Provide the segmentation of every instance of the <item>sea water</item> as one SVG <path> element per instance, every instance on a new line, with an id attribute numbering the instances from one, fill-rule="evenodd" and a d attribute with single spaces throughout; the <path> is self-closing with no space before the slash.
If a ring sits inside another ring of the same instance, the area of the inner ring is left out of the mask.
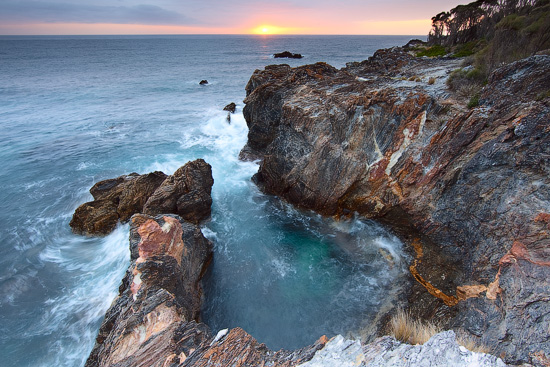
<path id="1" fill-rule="evenodd" d="M 66 36 L 60 37 L 0 37 L 0 253 L 0 352 L 3 366 L 82 366 L 88 356 L 104 314 L 117 293 L 120 281 L 129 263 L 128 224 L 120 224 L 112 234 L 102 238 L 89 238 L 72 234 L 68 225 L 76 206 L 93 198 L 87 191 L 97 181 L 133 172 L 144 173 L 160 169 L 169 175 L 188 161 L 203 158 L 213 166 L 213 218 L 203 226 L 203 231 L 215 244 L 214 262 L 206 276 L 203 320 L 214 330 L 240 326 L 273 349 L 296 348 L 312 343 L 322 334 L 354 333 L 372 318 L 393 282 L 403 273 L 403 256 L 399 240 L 375 223 L 361 220 L 337 221 L 295 209 L 276 198 L 262 194 L 249 178 L 257 171 L 257 163 L 238 161 L 237 155 L 246 142 L 247 128 L 242 115 L 244 88 L 253 71 L 272 63 L 287 63 L 294 66 L 323 60 L 340 69 L 346 62 L 364 60 L 377 49 L 404 44 L 412 37 L 336 36 Z M 273 59 L 271 54 L 287 50 L 305 55 L 301 60 Z M 223 107 L 232 101 L 238 108 L 228 124 Z M 205 87 L 198 84 L 204 78 L 210 82 Z"/>

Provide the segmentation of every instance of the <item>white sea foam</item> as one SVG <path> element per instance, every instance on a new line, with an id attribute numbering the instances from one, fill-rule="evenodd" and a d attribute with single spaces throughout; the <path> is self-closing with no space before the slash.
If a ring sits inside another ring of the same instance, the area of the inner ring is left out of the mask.
<path id="1" fill-rule="evenodd" d="M 87 357 L 94 343 L 98 323 L 102 320 L 104 314 L 118 293 L 118 286 L 129 264 L 128 225 L 122 225 L 117 227 L 113 233 L 101 239 L 82 239 L 75 236 L 63 242 L 51 245 L 42 252 L 41 259 L 46 263 L 57 264 L 66 274 L 66 288 L 59 297 L 46 300 L 44 306 L 45 311 L 34 332 L 38 335 L 57 334 L 58 338 L 53 348 L 59 348 L 58 353 L 52 354 L 48 357 L 53 359 L 43 361 L 43 366 L 69 366 L 82 365 Z"/>

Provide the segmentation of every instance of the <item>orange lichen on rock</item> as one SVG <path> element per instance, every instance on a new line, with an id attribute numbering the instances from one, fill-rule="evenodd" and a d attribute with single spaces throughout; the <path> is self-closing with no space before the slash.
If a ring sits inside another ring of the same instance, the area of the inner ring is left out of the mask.
<path id="1" fill-rule="evenodd" d="M 459 301 L 456 297 L 447 295 L 443 292 L 435 287 L 430 283 L 423 279 L 421 275 L 418 272 L 416 268 L 417 264 L 417 260 L 415 260 L 413 265 L 410 266 L 409 269 L 411 273 L 418 282 L 427 289 L 427 291 L 435 297 L 440 299 L 448 306 L 455 306 Z"/>
<path id="2" fill-rule="evenodd" d="M 498 294 L 502 291 L 499 285 L 500 277 L 500 268 L 494 280 L 494 281 L 490 283 L 487 289 L 486 296 L 487 299 L 492 300 L 496 300 Z"/>
<path id="3" fill-rule="evenodd" d="M 488 291 L 488 287 L 483 285 L 466 285 L 464 286 L 458 286 L 456 292 L 458 301 L 462 301 L 471 298 L 479 297 L 481 293 Z"/>
<path id="4" fill-rule="evenodd" d="M 536 217 L 534 221 L 537 222 L 539 222 L 546 223 L 546 224 L 549 230 L 550 228 L 550 213 L 539 213 Z"/>

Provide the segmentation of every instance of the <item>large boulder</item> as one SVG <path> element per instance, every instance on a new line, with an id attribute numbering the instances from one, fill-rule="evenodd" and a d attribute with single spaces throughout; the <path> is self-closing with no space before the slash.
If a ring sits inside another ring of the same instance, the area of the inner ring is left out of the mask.
<path id="1" fill-rule="evenodd" d="M 105 235 L 111 232 L 119 221 L 127 222 L 134 213 L 146 213 L 151 215 L 164 214 L 177 214 L 190 222 L 198 223 L 210 217 L 211 209 L 211 188 L 213 184 L 211 166 L 202 159 L 198 159 L 179 168 L 171 177 L 159 171 L 142 175 L 134 173 L 98 182 L 89 190 L 95 200 L 83 204 L 76 209 L 70 224 L 73 231 L 78 234 L 95 235 Z"/>
<path id="2" fill-rule="evenodd" d="M 177 214 L 186 220 L 194 223 L 198 223 L 210 217 L 212 200 L 211 195 L 211 189 L 214 182 L 212 176 L 211 166 L 202 159 L 199 159 L 188 163 L 184 166 L 179 168 L 174 174 L 166 178 L 148 199 L 143 208 L 143 213 L 153 215 L 163 213 L 172 213 Z"/>
<path id="3" fill-rule="evenodd" d="M 546 280 L 550 275 L 550 159 L 550 109 L 547 92 L 550 81 L 550 56 L 534 56 L 496 70 L 481 94 L 479 107 L 469 110 L 465 102 L 445 88 L 445 81 L 452 70 L 458 67 L 457 60 L 417 60 L 399 48 L 378 51 L 370 60 L 352 64 L 340 71 L 322 64 L 291 68 L 286 64 L 255 71 L 248 84 L 243 113 L 249 127 L 248 142 L 241 157 L 261 159 L 260 169 L 254 179 L 264 191 L 281 196 L 293 204 L 328 215 L 347 216 L 356 212 L 368 218 L 377 218 L 394 227 L 410 245 L 415 258 L 409 269 L 415 282 L 410 300 L 425 299 L 422 317 L 438 317 L 450 327 L 463 328 L 512 363 L 529 361 L 536 352 L 550 349 L 547 331 L 550 327 L 550 286 Z"/>
<path id="4" fill-rule="evenodd" d="M 74 232 L 79 234 L 94 235 L 105 235 L 111 232 L 119 221 L 127 221 L 133 214 L 141 212 L 147 200 L 168 176 L 163 173 L 157 171 L 143 175 L 139 175 L 135 173 L 118 177 L 118 178 L 101 181 L 95 184 L 90 190 L 94 200 L 81 205 L 76 209 L 72 219 L 70 225 Z"/>

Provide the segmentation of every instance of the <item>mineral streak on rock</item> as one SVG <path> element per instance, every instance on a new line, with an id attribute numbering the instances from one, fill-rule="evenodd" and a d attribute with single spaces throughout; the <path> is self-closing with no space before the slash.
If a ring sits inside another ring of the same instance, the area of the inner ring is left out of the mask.
<path id="1" fill-rule="evenodd" d="M 140 214 L 132 216 L 130 234 L 131 264 L 119 290 L 119 294 L 108 311 L 102 324 L 93 350 L 85 366 L 163 366 L 178 362 L 193 352 L 203 341 L 211 339 L 207 326 L 197 323 L 200 307 L 201 288 L 200 281 L 210 261 L 212 254 L 212 243 L 203 237 L 200 228 L 173 215 L 164 215 L 153 217 Z"/>
<path id="2" fill-rule="evenodd" d="M 327 215 L 349 215 L 355 211 L 368 218 L 378 218 L 396 227 L 406 223 L 428 240 L 425 253 L 437 251 L 446 261 L 446 266 L 435 265 L 430 255 L 415 265 L 418 277 L 450 298 L 455 314 L 449 325 L 462 327 L 514 363 L 529 361 L 529 355 L 540 350 L 550 350 L 550 341 L 547 336 L 550 328 L 550 236 L 548 215 L 550 203 L 550 109 L 548 99 L 535 98 L 550 86 L 550 56 L 533 56 L 500 68 L 493 72 L 481 94 L 479 107 L 468 110 L 465 102 L 445 88 L 445 79 L 458 64 L 456 60 L 430 60 L 414 58 L 398 48 L 377 51 L 370 59 L 339 70 L 322 63 L 291 68 L 287 65 L 274 65 L 255 71 L 246 88 L 247 95 L 243 112 L 249 128 L 248 143 L 241 153 L 242 159 L 261 159 L 260 168 L 254 179 L 264 191 L 281 196 L 293 204 Z M 428 84 L 429 77 L 436 77 L 434 83 Z"/>
<path id="3" fill-rule="evenodd" d="M 75 233 L 90 235 L 105 235 L 111 232 L 119 221 L 128 221 L 133 214 L 142 213 L 153 215 L 168 213 L 177 214 L 185 219 L 197 224 L 210 216 L 212 178 L 211 167 L 203 159 L 198 159 L 179 168 L 171 177 L 159 171 L 142 175 L 136 173 L 98 182 L 89 190 L 95 201 L 82 204 L 76 209 L 70 224 Z"/>

